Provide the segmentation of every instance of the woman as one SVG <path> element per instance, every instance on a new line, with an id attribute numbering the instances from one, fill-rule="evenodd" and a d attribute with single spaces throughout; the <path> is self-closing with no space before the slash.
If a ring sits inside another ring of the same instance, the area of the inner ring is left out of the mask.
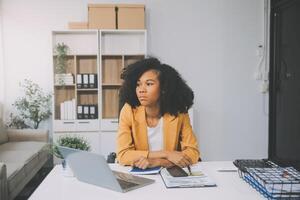
<path id="1" fill-rule="evenodd" d="M 123 70 L 121 77 L 124 81 L 120 91 L 120 107 L 121 107 L 117 140 L 117 158 L 120 164 L 135 166 L 143 169 L 157 166 L 170 167 L 174 165 L 184 167 L 198 162 L 199 154 L 197 141 L 192 129 L 187 111 L 192 106 L 194 97 L 193 92 L 187 85 L 176 70 L 165 64 L 161 64 L 156 58 L 148 58 L 133 64 Z"/>

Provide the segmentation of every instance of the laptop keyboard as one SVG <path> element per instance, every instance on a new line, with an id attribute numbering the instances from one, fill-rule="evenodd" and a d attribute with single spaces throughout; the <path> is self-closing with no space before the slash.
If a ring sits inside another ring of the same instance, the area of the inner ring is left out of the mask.
<path id="1" fill-rule="evenodd" d="M 130 182 L 117 178 L 117 180 L 119 183 L 122 189 L 125 189 L 137 186 L 138 184 L 131 182 Z"/>

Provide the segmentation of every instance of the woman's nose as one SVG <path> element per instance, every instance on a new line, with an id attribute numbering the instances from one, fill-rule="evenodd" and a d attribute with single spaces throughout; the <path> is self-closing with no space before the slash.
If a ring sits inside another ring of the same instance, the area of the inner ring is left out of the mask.
<path id="1" fill-rule="evenodd" d="M 139 93 L 144 93 L 146 91 L 145 87 L 141 85 L 139 88 Z"/>

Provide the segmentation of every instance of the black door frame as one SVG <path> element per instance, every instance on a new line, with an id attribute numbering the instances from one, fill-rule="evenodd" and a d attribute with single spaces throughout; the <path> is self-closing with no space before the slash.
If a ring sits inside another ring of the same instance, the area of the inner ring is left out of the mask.
<path id="1" fill-rule="evenodd" d="M 280 40 L 279 42 L 280 34 L 280 26 L 281 26 L 279 18 L 280 14 L 280 10 L 286 7 L 288 7 L 297 0 L 271 0 L 270 24 L 270 60 L 269 89 L 269 138 L 268 155 L 269 159 L 274 161 L 283 166 L 291 166 L 289 165 L 296 166 L 299 170 L 300 161 L 296 161 L 296 163 L 291 161 L 285 160 L 280 159 L 277 155 L 276 150 L 276 108 L 277 103 L 276 98 L 277 93 L 276 92 L 279 86 L 280 82 L 279 78 L 280 66 L 280 56 L 281 54 L 279 46 Z"/>

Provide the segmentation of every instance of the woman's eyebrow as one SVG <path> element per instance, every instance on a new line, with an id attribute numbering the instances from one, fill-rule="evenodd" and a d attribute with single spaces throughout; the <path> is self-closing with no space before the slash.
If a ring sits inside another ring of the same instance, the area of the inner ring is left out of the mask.
<path id="1" fill-rule="evenodd" d="M 149 79 L 145 80 L 145 82 L 150 81 L 156 82 L 155 81 L 157 80 L 155 79 Z M 137 79 L 137 82 L 141 82 L 140 78 L 138 81 Z"/>
<path id="2" fill-rule="evenodd" d="M 148 79 L 145 81 L 157 81 L 154 79 Z"/>

